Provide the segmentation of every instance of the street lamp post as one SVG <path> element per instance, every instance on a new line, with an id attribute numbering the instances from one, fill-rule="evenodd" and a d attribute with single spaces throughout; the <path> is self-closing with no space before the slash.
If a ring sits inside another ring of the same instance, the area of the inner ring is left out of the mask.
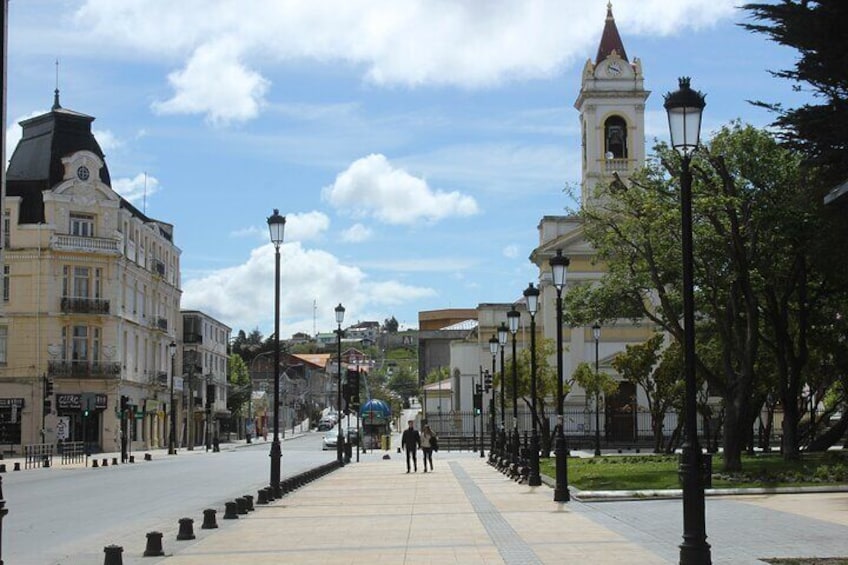
<path id="1" fill-rule="evenodd" d="M 496 409 L 495 394 L 496 394 L 494 385 L 492 382 L 492 394 L 490 414 L 491 420 L 490 456 L 490 460 L 494 459 L 496 452 Z M 493 334 L 488 342 L 491 355 L 492 355 L 492 367 L 491 378 L 493 382 L 496 373 L 496 361 L 500 343 L 497 336 Z"/>
<path id="2" fill-rule="evenodd" d="M 601 456 L 600 441 L 599 414 L 599 396 L 600 392 L 599 379 L 599 341 L 601 333 L 601 328 L 599 324 L 595 323 L 592 328 L 595 347 L 595 447 L 594 456 Z"/>
<path id="3" fill-rule="evenodd" d="M 501 458 L 505 457 L 506 453 L 505 402 L 505 395 L 506 391 L 505 384 L 505 376 L 504 357 L 506 344 L 508 339 L 509 331 L 504 322 L 501 322 L 497 332 L 498 340 L 499 344 L 501 373 L 500 386 L 501 395 L 500 400 L 500 414 L 499 447 L 499 454 Z"/>
<path id="4" fill-rule="evenodd" d="M 541 478 L 539 468 L 539 439 L 536 412 L 537 382 L 537 374 L 535 340 L 535 317 L 538 306 L 539 290 L 531 282 L 524 293 L 527 304 L 527 308 L 531 318 L 530 330 L 531 378 L 531 410 L 532 426 L 529 457 L 530 467 L 528 481 L 528 486 L 541 486 Z"/>
<path id="5" fill-rule="evenodd" d="M 507 314 L 509 330 L 512 338 L 512 358 L 511 362 L 512 374 L 512 389 L 513 425 L 511 440 L 511 460 L 514 465 L 518 465 L 518 449 L 519 441 L 517 408 L 518 404 L 517 397 L 517 381 L 516 336 L 519 326 L 520 318 L 520 314 L 513 305 L 511 309 Z"/>
<path id="6" fill-rule="evenodd" d="M 487 383 L 489 382 L 488 370 L 483 371 L 482 366 L 480 368 L 480 387 L 479 391 L 480 395 L 480 447 L 479 454 L 481 458 L 485 457 L 485 429 L 486 425 L 485 414 L 485 395 L 488 391 Z"/>
<path id="7" fill-rule="evenodd" d="M 341 425 L 342 415 L 341 405 L 342 401 L 342 354 L 341 350 L 342 326 L 344 319 L 345 309 L 340 302 L 335 309 L 335 317 L 337 324 L 337 353 L 338 357 L 337 366 L 338 371 L 337 380 L 337 415 L 338 419 L 337 426 L 338 431 L 337 442 L 337 461 L 340 466 L 344 466 L 344 438 Z"/>
<path id="8" fill-rule="evenodd" d="M 697 432 L 695 360 L 694 293 L 694 270 L 692 216 L 692 177 L 690 169 L 691 154 L 698 147 L 702 113 L 705 106 L 704 94 L 690 88 L 690 78 L 681 77 L 677 91 L 666 94 L 664 105 L 668 115 L 671 144 L 682 156 L 681 171 L 681 221 L 684 349 L 685 411 L 685 435 L 680 466 L 680 471 L 683 478 L 683 500 L 684 524 L 683 541 L 680 546 L 680 564 L 711 564 L 710 545 L 706 542 L 704 484 L 701 474 L 702 455 Z"/>
<path id="9" fill-rule="evenodd" d="M 172 340 L 168 347 L 170 355 L 171 367 L 170 394 L 170 419 L 169 442 L 168 455 L 174 455 L 177 453 L 176 446 L 176 422 L 177 422 L 175 406 L 174 386 L 175 370 L 175 355 L 177 346 L 174 340 Z"/>
<path id="10" fill-rule="evenodd" d="M 284 240 L 285 217 L 279 214 L 278 209 L 274 209 L 272 216 L 267 219 L 271 241 L 275 248 L 275 297 L 274 308 L 275 321 L 274 344 L 274 415 L 272 444 L 270 454 L 271 461 L 270 486 L 276 499 L 281 496 L 280 482 L 281 472 L 280 468 L 282 455 L 279 435 L 280 379 L 279 369 L 280 365 L 280 247 Z"/>
<path id="11" fill-rule="evenodd" d="M 556 475 L 554 494 L 554 502 L 567 502 L 571 499 L 568 487 L 567 464 L 567 457 L 568 453 L 564 429 L 563 350 L 563 313 L 562 292 L 566 283 L 567 268 L 570 263 L 569 258 L 562 255 L 561 249 L 556 249 L 556 255 L 549 260 L 552 271 L 552 277 L 553 285 L 556 291 L 556 333 L 557 367 L 557 407 L 558 423 L 555 441 Z"/>

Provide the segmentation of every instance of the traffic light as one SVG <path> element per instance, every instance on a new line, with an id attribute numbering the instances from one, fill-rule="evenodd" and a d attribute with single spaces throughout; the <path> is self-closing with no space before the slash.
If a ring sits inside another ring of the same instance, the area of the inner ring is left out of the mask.
<path id="1" fill-rule="evenodd" d="M 360 375 L 359 371 L 353 370 L 348 370 L 346 376 L 346 383 L 344 389 L 345 401 L 353 410 L 357 410 L 359 408 L 360 400 Z"/>
<path id="2" fill-rule="evenodd" d="M 45 398 L 48 398 L 52 396 L 54 389 L 54 385 L 53 380 L 48 378 L 45 383 Z"/>
<path id="3" fill-rule="evenodd" d="M 484 380 L 485 384 L 485 388 L 486 392 L 489 392 L 492 388 L 492 375 L 486 371 Z"/>
<path id="4" fill-rule="evenodd" d="M 43 404 L 44 412 L 46 413 L 50 413 L 52 409 L 52 403 L 50 398 L 46 396 L 43 400 Z"/>
<path id="5" fill-rule="evenodd" d="M 478 392 L 473 395 L 473 405 L 475 412 L 475 414 L 479 414 L 482 409 L 482 393 Z"/>

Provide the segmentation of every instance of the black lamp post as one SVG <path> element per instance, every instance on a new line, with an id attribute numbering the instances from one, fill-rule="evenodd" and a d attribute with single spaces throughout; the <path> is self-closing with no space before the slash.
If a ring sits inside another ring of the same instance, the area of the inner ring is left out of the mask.
<path id="1" fill-rule="evenodd" d="M 479 454 L 481 458 L 485 457 L 485 447 L 484 449 L 486 420 L 485 419 L 485 396 L 488 391 L 488 383 L 490 378 L 488 374 L 488 370 L 483 371 L 481 365 L 480 370 L 480 387 L 479 391 L 480 397 L 480 420 L 481 424 L 480 429 L 480 447 Z"/>
<path id="2" fill-rule="evenodd" d="M 506 455 L 505 408 L 505 374 L 504 359 L 505 347 L 508 339 L 509 331 L 504 322 L 501 322 L 497 332 L 500 352 L 501 381 L 500 412 L 499 449 L 499 454 L 502 458 Z"/>
<path id="3" fill-rule="evenodd" d="M 520 314 L 513 305 L 511 309 L 507 314 L 509 331 L 512 337 L 512 387 L 513 429 L 511 439 L 511 460 L 513 464 L 518 464 L 518 451 L 519 441 L 517 408 L 518 404 L 517 395 L 517 381 L 516 336 L 519 326 L 520 318 Z"/>
<path id="4" fill-rule="evenodd" d="M 705 95 L 690 88 L 690 78 L 681 77 L 678 91 L 666 94 L 664 105 L 668 115 L 671 144 L 682 156 L 681 173 L 682 274 L 683 299 L 685 404 L 685 435 L 680 466 L 680 471 L 683 478 L 683 498 L 684 524 L 683 541 L 680 546 L 680 564 L 711 564 L 710 545 L 706 542 L 704 484 L 701 474 L 702 453 L 698 438 L 696 406 L 694 301 L 694 272 L 692 218 L 692 178 L 690 168 L 691 153 L 698 147 L 702 113 L 705 103 Z"/>
<path id="5" fill-rule="evenodd" d="M 170 355 L 171 367 L 170 394 L 170 421 L 169 440 L 168 455 L 174 455 L 177 453 L 176 446 L 176 429 L 177 423 L 175 404 L 174 388 L 175 368 L 175 355 L 177 346 L 174 340 L 172 340 L 168 347 Z"/>
<path id="6" fill-rule="evenodd" d="M 532 427 L 529 458 L 530 466 L 528 481 L 528 486 L 541 486 L 541 478 L 539 468 L 539 439 L 536 412 L 537 382 L 537 374 L 535 343 L 535 317 L 538 306 L 539 290 L 531 282 L 523 294 L 527 304 L 527 308 L 531 318 L 530 330 L 531 366 L 531 409 Z"/>
<path id="7" fill-rule="evenodd" d="M 595 345 L 595 431 L 595 447 L 594 456 L 601 456 L 600 441 L 599 416 L 599 395 L 600 391 L 599 382 L 599 341 L 601 333 L 601 328 L 599 324 L 595 323 L 592 328 Z"/>
<path id="8" fill-rule="evenodd" d="M 270 239 L 275 248 L 275 281 L 274 286 L 275 296 L 274 309 L 275 321 L 274 344 L 274 411 L 273 436 L 270 454 L 271 461 L 270 478 L 270 486 L 276 499 L 282 495 L 280 487 L 281 467 L 281 446 L 279 437 L 280 371 L 280 261 L 280 247 L 284 240 L 285 217 L 280 215 L 278 209 L 274 209 L 272 216 L 267 219 L 270 235 Z"/>
<path id="9" fill-rule="evenodd" d="M 552 280 L 556 293 L 556 340 L 557 362 L 557 407 L 558 423 L 555 441 L 556 475 L 554 494 L 554 502 L 567 502 L 571 499 L 568 487 L 567 464 L 567 447 L 564 429 L 563 352 L 563 315 L 562 292 L 566 283 L 567 268 L 570 263 L 569 258 L 562 255 L 561 249 L 557 249 L 556 254 L 549 261 L 552 271 Z"/>
<path id="10" fill-rule="evenodd" d="M 344 438 L 341 425 L 342 415 L 341 405 L 342 401 L 342 351 L 341 353 L 342 324 L 344 319 L 345 309 L 340 302 L 335 309 L 335 317 L 337 324 L 337 353 L 338 357 L 337 394 L 337 415 L 338 419 L 337 426 L 338 430 L 337 443 L 337 460 L 340 466 L 344 466 Z"/>
<path id="11" fill-rule="evenodd" d="M 491 387 L 492 393 L 490 414 L 491 420 L 490 455 L 490 461 L 495 457 L 496 445 L 496 414 L 495 389 L 493 383 Z M 490 379 L 492 383 L 496 374 L 496 361 L 500 343 L 496 335 L 493 334 L 488 342 L 491 355 L 492 355 L 492 370 Z"/>

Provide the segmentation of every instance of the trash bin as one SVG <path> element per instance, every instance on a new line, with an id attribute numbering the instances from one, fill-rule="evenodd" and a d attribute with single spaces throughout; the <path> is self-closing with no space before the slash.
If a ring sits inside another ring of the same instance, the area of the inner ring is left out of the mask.
<path id="1" fill-rule="evenodd" d="M 382 444 L 381 446 L 382 450 L 387 451 L 391 449 L 391 436 L 389 435 L 383 435 L 382 438 Z"/>

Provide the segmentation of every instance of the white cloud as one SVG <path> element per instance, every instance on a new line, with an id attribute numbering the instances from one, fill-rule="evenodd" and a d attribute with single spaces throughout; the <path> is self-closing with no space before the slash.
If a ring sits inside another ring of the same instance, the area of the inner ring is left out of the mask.
<path id="1" fill-rule="evenodd" d="M 252 119 L 258 115 L 270 83 L 258 73 L 247 68 L 239 61 L 238 46 L 232 41 L 223 40 L 216 43 L 206 43 L 197 48 L 183 69 L 170 73 L 167 79 L 176 92 L 168 101 L 153 103 L 153 110 L 163 114 L 205 114 L 207 120 L 215 126 Z"/>
<path id="2" fill-rule="evenodd" d="M 336 208 L 356 217 L 370 216 L 389 224 L 413 224 L 417 222 L 433 222 L 450 217 L 464 217 L 478 213 L 477 203 L 472 197 L 456 192 L 447 192 L 432 189 L 425 181 L 391 165 L 384 155 L 372 154 L 356 161 L 336 177 L 334 184 L 323 189 L 322 197 Z"/>
<path id="3" fill-rule="evenodd" d="M 342 232 L 342 237 L 343 241 L 355 243 L 363 242 L 371 238 L 373 231 L 369 228 L 360 223 L 356 223 Z"/>
<path id="4" fill-rule="evenodd" d="M 116 50 L 166 61 L 185 60 L 183 69 L 169 75 L 175 96 L 156 106 L 160 111 L 204 114 L 214 124 L 251 119 L 257 115 L 269 84 L 258 69 L 270 74 L 271 66 L 296 61 L 349 63 L 360 69 L 366 79 L 378 85 L 486 87 L 517 79 L 548 77 L 597 46 L 597 31 L 605 14 L 605 0 L 579 3 L 556 0 L 503 0 L 488 2 L 456 2 L 444 0 L 409 0 L 402 2 L 376 2 L 372 0 L 343 0 L 319 2 L 280 2 L 276 0 L 252 0 L 250 9 L 229 0 L 122 0 L 87 0 L 76 14 L 76 21 L 97 50 L 105 44 Z M 614 7 L 617 23 L 630 37 L 680 35 L 734 16 L 736 0 L 617 0 Z"/>
<path id="5" fill-rule="evenodd" d="M 111 151 L 123 146 L 123 142 L 109 130 L 93 130 L 93 134 L 105 155 L 109 155 Z"/>
<path id="6" fill-rule="evenodd" d="M 358 268 L 342 264 L 337 258 L 324 251 L 307 249 L 297 242 L 282 244 L 281 249 L 281 335 L 289 335 L 297 331 L 304 331 L 311 334 L 315 314 L 318 327 L 335 327 L 333 307 L 341 301 L 351 313 L 368 311 L 373 306 L 406 304 L 435 293 L 432 289 L 407 285 L 393 281 L 369 283 L 366 274 Z M 249 258 L 244 264 L 220 270 L 184 282 L 181 308 L 202 310 L 234 328 L 247 330 L 264 325 L 273 309 L 274 261 L 274 247 L 269 243 L 252 251 Z M 313 300 L 318 309 L 313 310 Z"/>
<path id="7" fill-rule="evenodd" d="M 290 213 L 285 215 L 286 221 L 284 235 L 285 242 L 300 242 L 319 239 L 323 233 L 327 231 L 330 225 L 330 219 L 325 213 L 315 211 L 304 213 Z M 234 237 L 245 237 L 252 238 L 262 241 L 268 241 L 270 236 L 267 225 L 262 227 L 250 226 L 232 231 L 230 235 Z"/>
<path id="8" fill-rule="evenodd" d="M 503 249 L 503 253 L 504 257 L 511 259 L 517 258 L 519 254 L 519 248 L 516 244 L 512 244 L 507 246 Z"/>
<path id="9" fill-rule="evenodd" d="M 161 186 L 155 177 L 142 173 L 138 173 L 134 178 L 124 178 L 112 179 L 112 189 L 126 199 L 134 204 L 138 204 L 140 202 L 161 190 Z"/>

